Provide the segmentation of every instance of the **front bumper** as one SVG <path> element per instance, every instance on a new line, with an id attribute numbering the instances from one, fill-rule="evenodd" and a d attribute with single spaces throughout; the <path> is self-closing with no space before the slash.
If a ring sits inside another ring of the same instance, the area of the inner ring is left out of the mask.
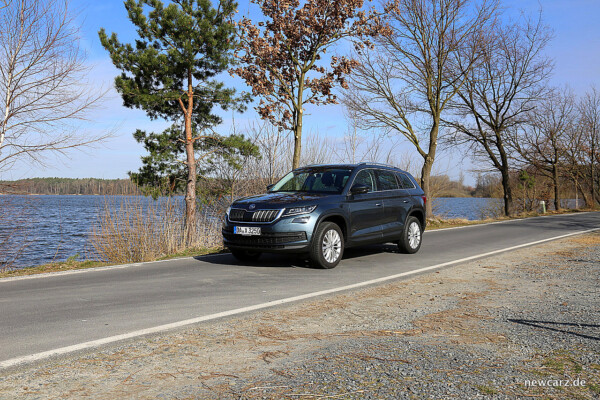
<path id="1" fill-rule="evenodd" d="M 272 223 L 264 224 L 242 223 L 229 221 L 227 217 L 222 229 L 223 241 L 224 246 L 228 248 L 241 249 L 265 252 L 291 252 L 296 253 L 308 251 L 308 249 L 313 230 L 315 217 L 311 216 L 309 223 L 292 223 L 293 218 L 286 218 L 280 219 Z M 251 236 L 247 236 L 239 234 L 234 234 L 234 226 L 255 226 L 261 228 L 261 235 Z"/>

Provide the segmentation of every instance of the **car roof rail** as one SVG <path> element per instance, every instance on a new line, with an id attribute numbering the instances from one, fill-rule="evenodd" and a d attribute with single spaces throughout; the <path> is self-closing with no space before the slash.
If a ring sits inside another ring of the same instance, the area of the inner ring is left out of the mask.
<path id="1" fill-rule="evenodd" d="M 371 165 L 382 166 L 394 168 L 398 169 L 398 168 L 393 166 L 393 165 L 383 163 L 375 162 L 362 162 L 357 165 Z"/>

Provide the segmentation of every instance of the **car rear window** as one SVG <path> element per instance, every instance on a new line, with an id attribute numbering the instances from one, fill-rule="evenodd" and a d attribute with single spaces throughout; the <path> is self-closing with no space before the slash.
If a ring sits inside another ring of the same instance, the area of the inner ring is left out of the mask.
<path id="1" fill-rule="evenodd" d="M 380 191 L 389 190 L 395 190 L 399 189 L 398 183 L 393 172 L 382 170 L 377 170 L 378 186 Z"/>
<path id="2" fill-rule="evenodd" d="M 399 180 L 400 184 L 403 189 L 411 189 L 415 188 L 415 186 L 412 180 L 405 174 L 401 173 L 396 174 Z"/>

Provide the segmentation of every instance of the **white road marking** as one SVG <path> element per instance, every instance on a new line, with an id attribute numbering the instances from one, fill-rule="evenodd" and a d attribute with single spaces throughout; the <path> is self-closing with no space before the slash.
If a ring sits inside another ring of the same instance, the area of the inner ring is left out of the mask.
<path id="1" fill-rule="evenodd" d="M 179 257 L 181 258 L 176 258 L 154 261 L 135 263 L 108 266 L 102 267 L 96 267 L 74 270 L 52 272 L 21 276 L 0 278 L 0 284 L 19 280 L 44 278 L 51 277 L 56 277 L 75 274 L 104 271 L 127 268 L 137 266 L 141 266 L 149 264 L 181 260 L 190 260 L 196 257 Z M 579 212 L 577 213 L 551 215 L 547 215 L 527 218 L 511 219 L 500 221 L 478 224 L 455 227 L 443 228 L 431 230 L 425 230 L 425 233 L 432 233 L 445 231 L 455 229 L 459 229 L 505 223 L 510 222 L 514 222 L 529 219 L 558 217 L 563 216 L 587 214 L 592 212 Z M 220 256 L 228 253 L 218 253 L 216 254 L 210 254 L 199 256 L 200 258 Z"/>
<path id="2" fill-rule="evenodd" d="M 394 280 L 400 278 L 457 264 L 501 253 L 568 237 L 592 232 L 600 229 L 596 228 L 573 232 L 566 234 L 497 250 L 414 270 L 379 278 L 339 287 L 287 298 L 235 309 L 149 328 L 73 345 L 21 357 L 14 358 L 0 362 L 0 370 L 26 363 L 38 361 L 55 356 L 62 355 L 124 340 L 162 332 L 190 325 L 268 308 L 307 299 L 363 287 Z"/>

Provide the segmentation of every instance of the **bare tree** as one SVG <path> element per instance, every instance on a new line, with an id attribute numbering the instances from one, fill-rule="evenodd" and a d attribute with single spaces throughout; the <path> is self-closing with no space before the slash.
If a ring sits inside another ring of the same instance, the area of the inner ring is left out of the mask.
<path id="1" fill-rule="evenodd" d="M 519 132 L 511 144 L 519 155 L 520 161 L 533 166 L 552 181 L 554 192 L 554 205 L 556 210 L 560 210 L 560 180 L 567 150 L 569 146 L 569 140 L 574 137 L 569 133 L 574 129 L 575 109 L 575 102 L 573 93 L 567 89 L 560 90 L 552 89 L 528 114 L 528 121 Z"/>
<path id="2" fill-rule="evenodd" d="M 91 108 L 98 104 L 104 93 L 98 90 L 91 90 L 85 79 L 90 69 L 85 63 L 85 55 L 78 45 L 78 30 L 74 25 L 69 12 L 67 0 L 38 1 L 34 0 L 12 0 L 5 3 L 0 14 L 0 169 L 7 169 L 20 159 L 41 163 L 45 154 L 51 152 L 64 152 L 75 147 L 86 146 L 104 139 L 109 135 L 91 136 L 76 129 L 76 122 L 86 119 Z"/>
<path id="3" fill-rule="evenodd" d="M 458 116 L 455 120 L 445 122 L 457 132 L 456 142 L 469 144 L 476 157 L 485 160 L 500 172 L 502 179 L 504 206 L 504 211 L 507 216 L 513 214 L 513 197 L 510 182 L 510 149 L 507 143 L 518 127 L 527 121 L 527 114 L 544 92 L 544 84 L 553 68 L 551 60 L 544 56 L 542 52 L 551 38 L 551 31 L 544 25 L 540 14 L 538 20 L 522 19 L 508 25 L 494 27 L 483 41 L 475 44 L 479 54 L 478 61 L 475 67 L 469 71 L 466 82 L 460 88 L 458 100 L 454 106 Z"/>
<path id="4" fill-rule="evenodd" d="M 581 114 L 582 122 L 582 129 L 587 142 L 587 150 L 589 165 L 590 176 L 591 206 L 595 207 L 597 199 L 596 190 L 597 177 L 596 176 L 596 165 L 600 160 L 600 152 L 598 147 L 600 146 L 600 92 L 596 87 L 592 87 L 590 91 L 583 98 L 579 105 L 579 110 Z"/>
<path id="5" fill-rule="evenodd" d="M 264 179 L 266 184 L 272 184 L 288 172 L 291 166 L 290 155 L 293 150 L 293 144 L 291 140 L 289 132 L 283 131 L 266 121 L 259 121 L 250 125 L 247 129 L 247 136 L 259 149 L 261 156 L 256 158 L 252 159 L 252 163 L 247 172 L 251 176 Z"/>
<path id="6" fill-rule="evenodd" d="M 497 0 L 489 0 L 388 0 L 384 5 L 387 17 L 385 30 L 375 41 L 375 50 L 363 50 L 356 56 L 360 63 L 351 76 L 350 91 L 344 98 L 345 105 L 360 118 L 364 129 L 383 129 L 389 133 L 402 135 L 412 144 L 423 159 L 421 174 L 421 184 L 426 195 L 430 195 L 429 181 L 437 150 L 441 119 L 450 102 L 464 82 L 467 73 L 474 65 L 476 53 L 468 44 L 476 40 L 491 22 L 496 14 Z M 427 212 L 431 213 L 431 203 L 427 202 Z"/>
<path id="7" fill-rule="evenodd" d="M 581 116 L 575 119 L 573 126 L 568 133 L 569 136 L 564 154 L 565 158 L 563 166 L 566 175 L 574 184 L 575 188 L 576 204 L 578 205 L 579 192 L 581 194 L 587 207 L 589 207 L 593 204 L 590 200 L 590 192 L 583 186 L 589 181 L 588 176 L 589 170 L 586 165 L 586 160 L 589 160 L 588 133 Z"/>

